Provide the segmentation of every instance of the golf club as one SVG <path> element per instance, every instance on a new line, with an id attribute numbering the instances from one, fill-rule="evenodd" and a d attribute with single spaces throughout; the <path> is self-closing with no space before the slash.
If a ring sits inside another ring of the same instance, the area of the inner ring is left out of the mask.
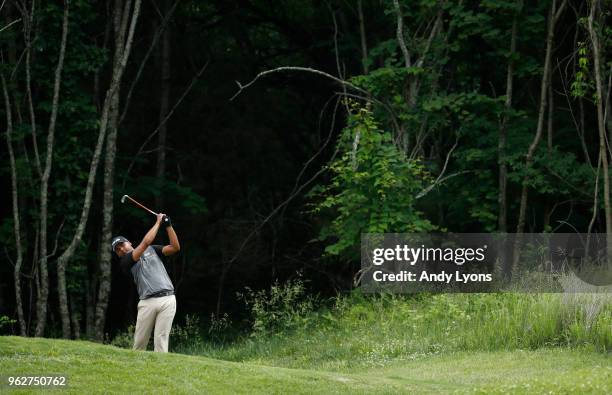
<path id="1" fill-rule="evenodd" d="M 140 203 L 134 199 L 127 195 L 123 195 L 123 196 L 121 199 L 121 203 L 125 203 L 126 198 L 128 199 L 135 204 L 143 209 L 156 216 L 157 216 L 157 213 L 151 210 Z"/>

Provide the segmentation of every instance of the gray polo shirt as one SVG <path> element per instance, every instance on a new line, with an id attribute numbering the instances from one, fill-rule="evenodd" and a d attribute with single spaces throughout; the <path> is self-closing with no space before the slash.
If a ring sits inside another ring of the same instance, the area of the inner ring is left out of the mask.
<path id="1" fill-rule="evenodd" d="M 130 252 L 121 259 L 121 265 L 125 273 L 129 271 L 132 275 L 137 288 L 140 300 L 145 299 L 156 293 L 166 291 L 174 291 L 173 285 L 164 266 L 162 250 L 163 246 L 159 245 L 148 246 L 137 262 L 134 262 L 132 258 L 132 252 Z"/>

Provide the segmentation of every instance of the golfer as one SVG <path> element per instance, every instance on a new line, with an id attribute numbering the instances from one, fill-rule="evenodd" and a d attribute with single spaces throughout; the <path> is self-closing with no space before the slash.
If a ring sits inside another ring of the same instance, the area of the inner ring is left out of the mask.
<path id="1" fill-rule="evenodd" d="M 127 275 L 131 271 L 139 296 L 138 310 L 133 349 L 138 350 L 146 350 L 152 329 L 154 328 L 154 352 L 168 352 L 169 337 L 173 320 L 176 310 L 176 302 L 173 285 L 164 266 L 165 257 L 175 254 L 180 250 L 179 241 L 168 216 L 160 213 L 157 217 L 155 224 L 146 234 L 139 245 L 134 249 L 129 240 L 122 236 L 117 236 L 112 239 L 111 249 L 119 256 L 120 266 Z M 165 227 L 170 241 L 169 246 L 153 245 L 152 244 L 162 223 Z"/>

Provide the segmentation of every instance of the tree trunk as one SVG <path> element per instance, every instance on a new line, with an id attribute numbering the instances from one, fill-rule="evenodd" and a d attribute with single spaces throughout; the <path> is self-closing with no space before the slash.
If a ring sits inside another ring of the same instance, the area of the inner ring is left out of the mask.
<path id="1" fill-rule="evenodd" d="M 433 42 L 442 28 L 443 20 L 443 6 L 440 4 L 438 11 L 432 22 L 433 23 L 425 42 L 425 47 L 419 57 L 413 62 L 412 55 L 409 51 L 404 37 L 403 18 L 403 14 L 398 0 L 393 0 L 397 23 L 396 30 L 396 38 L 401 51 L 403 55 L 404 67 L 408 69 L 413 66 L 419 68 L 424 65 Z M 404 98 L 410 110 L 414 109 L 416 105 L 421 83 L 419 74 L 410 76 L 404 90 Z M 409 137 L 406 131 L 410 129 L 407 125 L 403 124 L 398 131 L 399 135 L 396 140 L 403 151 L 408 155 L 409 145 Z M 421 149 L 418 146 L 422 143 L 417 135 L 415 144 L 417 145 L 413 151 Z M 427 122 L 422 122 L 422 129 Z M 422 38 L 425 39 L 425 31 Z"/>
<path id="2" fill-rule="evenodd" d="M 606 126 L 608 130 L 609 137 L 608 141 L 608 145 L 612 140 L 612 136 L 609 134 L 612 134 L 612 106 L 610 103 L 610 97 L 608 96 L 606 99 L 606 109 L 605 114 L 606 122 Z M 610 70 L 608 75 L 612 75 L 612 70 Z M 609 91 L 608 91 L 608 95 L 611 92 Z M 610 89 L 610 86 L 607 88 Z"/>
<path id="3" fill-rule="evenodd" d="M 85 307 L 85 319 L 86 337 L 89 339 L 95 339 L 95 305 L 96 301 L 95 298 L 96 282 L 94 277 L 97 277 L 97 273 L 93 275 L 89 275 L 85 291 L 86 292 L 85 299 L 86 306 Z"/>
<path id="4" fill-rule="evenodd" d="M 32 38 L 34 15 L 36 2 L 32 0 L 30 10 L 23 8 L 22 12 L 25 52 L 25 58 L 26 90 L 28 109 L 30 121 L 31 136 L 34 154 L 34 159 L 35 173 L 39 182 L 42 178 L 42 173 L 37 134 L 36 119 L 33 102 L 31 79 L 31 58 Z M 34 250 L 32 256 L 32 276 L 29 280 L 28 319 L 26 325 L 26 334 L 31 333 L 32 308 L 34 299 L 33 292 L 34 287 L 36 287 L 37 296 L 36 301 L 40 292 L 37 272 L 38 258 L 40 225 L 37 221 L 34 225 L 35 232 L 34 245 Z M 30 177 L 31 190 L 35 190 L 34 183 Z M 27 235 L 24 240 L 28 240 Z M 34 209 L 40 210 L 40 207 Z"/>
<path id="5" fill-rule="evenodd" d="M 120 84 L 111 95 L 105 150 L 105 156 L 103 182 L 103 197 L 102 226 L 100 238 L 98 270 L 95 283 L 98 284 L 97 298 L 94 292 L 95 307 L 93 311 L 93 329 L 90 333 L 96 341 L 103 342 L 106 313 L 111 284 L 111 253 L 108 248 L 112 235 L 114 202 L 113 198 L 114 174 L 114 169 L 116 153 L 117 127 L 117 119 L 120 91 Z M 123 42 L 125 34 L 123 22 L 125 20 L 120 3 L 116 1 L 113 13 L 113 23 L 108 23 L 114 25 L 114 64 L 122 57 Z"/>
<path id="6" fill-rule="evenodd" d="M 26 75 L 26 91 L 28 99 L 28 108 L 30 116 L 30 123 L 33 147 L 34 151 L 34 161 L 38 177 L 42 179 L 42 174 L 40 158 L 38 147 L 36 123 L 36 119 L 34 110 L 31 85 L 31 44 L 32 40 L 31 38 L 34 14 L 36 1 L 32 1 L 32 5 L 29 16 L 25 11 L 22 15 L 22 19 L 24 20 L 24 39 L 26 47 L 25 52 L 26 65 L 25 69 Z"/>
<path id="7" fill-rule="evenodd" d="M 33 315 L 32 313 L 34 301 L 38 301 L 40 297 L 40 289 L 38 269 L 39 255 L 39 251 L 40 245 L 39 240 L 40 226 L 37 221 L 34 225 L 35 232 L 34 245 L 34 250 L 32 256 L 32 268 L 30 284 L 27 329 L 28 334 L 32 333 L 31 329 L 32 327 L 32 321 Z M 36 297 L 33 296 L 34 288 L 36 291 Z"/>
<path id="8" fill-rule="evenodd" d="M 512 107 L 514 64 L 514 56 L 516 52 L 517 24 L 518 15 L 515 15 L 512 25 L 510 51 L 507 67 L 506 80 L 506 89 L 505 112 L 501 122 L 498 140 L 499 187 L 498 202 L 499 205 L 498 224 L 499 231 L 504 233 L 507 232 L 507 166 L 505 157 L 506 153 L 505 150 L 507 139 L 507 135 L 508 113 Z"/>
<path id="9" fill-rule="evenodd" d="M 549 82 L 548 97 L 548 110 L 547 133 L 547 151 L 548 159 L 551 160 L 552 158 L 553 142 L 553 126 L 554 104 L 552 84 L 552 74 Z M 547 198 L 544 205 L 543 224 L 543 228 L 545 232 L 550 226 L 551 214 L 552 214 L 551 201 Z"/>
<path id="10" fill-rule="evenodd" d="M 69 297 L 70 301 L 71 319 L 72 325 L 74 338 L 79 340 L 81 336 L 80 327 L 79 314 L 77 313 L 78 309 L 75 306 L 74 297 Z"/>
<path id="11" fill-rule="evenodd" d="M 552 156 L 553 142 L 553 134 L 554 130 L 553 126 L 554 106 L 554 102 L 552 84 L 552 77 L 550 82 L 549 80 L 548 99 L 548 113 L 547 136 L 547 151 L 549 158 Z"/>
<path id="12" fill-rule="evenodd" d="M 9 161 L 11 176 L 12 206 L 13 220 L 13 228 L 15 240 L 15 246 L 17 255 L 14 268 L 14 280 L 16 304 L 20 333 L 21 336 L 27 336 L 26 325 L 23 310 L 21 284 L 21 268 L 23 260 L 23 252 L 21 242 L 20 217 L 19 213 L 18 196 L 17 173 L 14 154 L 12 144 L 12 135 L 13 129 L 11 107 L 8 91 L 4 75 L 1 75 L 7 123 L 6 138 L 9 156 Z"/>
<path id="13" fill-rule="evenodd" d="M 363 9 L 362 4 L 362 0 L 358 0 L 357 9 L 358 7 L 358 13 L 360 32 L 360 37 L 362 57 L 362 65 L 364 74 L 369 74 L 369 69 L 367 61 L 368 59 L 368 49 L 367 44 L 365 27 Z"/>
<path id="14" fill-rule="evenodd" d="M 64 337 L 70 336 L 70 331 L 64 331 L 70 327 L 70 317 L 68 311 L 65 275 L 66 265 L 73 255 L 84 233 L 92 200 L 93 189 L 97 167 L 100 159 L 111 115 L 111 107 L 115 93 L 119 88 L 131 49 L 134 34 L 140 9 L 141 0 L 136 0 L 133 9 L 128 37 L 121 49 L 121 57 L 114 59 L 110 84 L 106 94 L 100 119 L 99 132 L 90 167 L 86 188 L 84 201 L 78 226 L 69 245 L 59 258 L 57 267 L 58 275 L 58 292 L 60 296 L 60 308 L 65 309 L 66 315 L 62 314 L 62 324 Z M 120 23 L 122 27 L 127 26 L 131 4 L 131 0 L 124 3 L 124 11 Z M 102 241 L 102 249 L 110 243 L 110 237 L 107 244 Z M 119 16 L 115 14 L 115 22 Z M 121 3 L 117 0 L 116 6 Z"/>
<path id="15" fill-rule="evenodd" d="M 221 303 L 223 294 L 225 277 L 229 271 L 231 264 L 232 263 L 226 263 L 223 268 L 221 275 L 219 278 L 218 289 L 217 299 L 215 313 L 216 317 L 220 317 Z"/>
<path id="16" fill-rule="evenodd" d="M 103 342 L 106 313 L 111 285 L 111 252 L 109 248 L 112 233 L 114 202 L 114 197 L 113 192 L 114 188 L 114 172 L 116 152 L 118 108 L 119 104 L 119 87 L 113 96 L 107 139 L 106 142 L 106 150 L 104 172 L 103 215 L 103 219 L 99 260 L 98 292 L 95 311 L 94 338 L 98 341 Z"/>
<path id="17" fill-rule="evenodd" d="M 612 256 L 612 212 L 610 204 L 610 186 L 608 162 L 608 151 L 606 141 L 606 133 L 603 108 L 604 104 L 603 85 L 601 69 L 600 38 L 600 26 L 594 26 L 596 15 L 599 12 L 600 4 L 599 0 L 592 0 L 591 7 L 588 19 L 588 29 L 593 50 L 593 62 L 595 75 L 596 89 L 596 99 L 597 115 L 599 138 L 599 144 L 603 173 L 603 181 L 604 191 L 603 195 L 605 216 L 608 264 L 610 264 L 610 259 Z"/>
<path id="18" fill-rule="evenodd" d="M 595 176 L 595 185 L 593 195 L 593 213 L 590 221 L 588 226 L 586 239 L 585 254 L 586 258 L 590 256 L 590 235 L 598 213 L 598 204 L 599 182 L 599 173 L 601 166 L 601 150 L 599 153 L 597 169 Z"/>
<path id="19" fill-rule="evenodd" d="M 545 58 L 540 90 L 540 100 L 538 114 L 537 129 L 534 138 L 529 147 L 526 157 L 525 164 L 527 170 L 532 165 L 535 153 L 543 134 L 544 120 L 546 110 L 548 91 L 548 86 L 550 82 L 551 59 L 553 50 L 554 34 L 556 22 L 560 16 L 567 3 L 567 0 L 563 0 L 558 9 L 556 8 L 557 0 L 553 0 L 549 11 Z M 523 178 L 520 202 L 519 216 L 516 231 L 515 243 L 513 250 L 513 262 L 512 267 L 516 269 L 519 259 L 519 247 L 522 241 L 522 234 L 524 230 L 527 206 L 528 188 L 528 175 Z"/>
<path id="20" fill-rule="evenodd" d="M 111 101 L 109 118 L 104 171 L 103 220 L 101 235 L 101 245 L 99 257 L 99 263 L 98 292 L 95 311 L 94 338 L 101 343 L 104 339 L 104 331 L 106 314 L 111 286 L 111 252 L 108 247 L 112 237 L 112 233 L 114 202 L 113 198 L 114 182 L 114 169 L 115 165 L 118 119 L 121 88 L 119 84 L 114 91 Z M 116 1 L 114 22 L 115 44 L 115 52 L 114 56 L 115 62 L 119 61 L 123 55 L 125 48 L 125 36 L 129 11 L 129 7 L 121 11 L 120 2 Z"/>
<path id="21" fill-rule="evenodd" d="M 69 0 L 65 0 L 62 28 L 62 34 L 59 57 L 55 73 L 53 96 L 47 139 L 45 166 L 42 174 L 40 186 L 40 293 L 40 297 L 37 301 L 37 315 L 36 336 L 43 336 L 46 324 L 48 303 L 49 283 L 47 263 L 48 262 L 47 249 L 47 230 L 48 208 L 48 185 L 52 166 L 54 138 L 59 102 L 59 97 L 61 82 L 61 76 L 63 68 L 67 39 L 68 30 Z"/>
<path id="22" fill-rule="evenodd" d="M 87 279 L 85 293 L 86 306 L 85 311 L 85 332 L 86 338 L 92 340 L 96 339 L 95 317 L 96 305 L 96 292 L 99 283 L 98 278 L 99 271 L 98 268 L 102 266 L 104 261 L 104 257 L 99 256 L 99 262 L 88 262 Z M 108 17 L 106 21 L 106 25 L 104 30 L 103 49 L 109 49 L 109 42 L 111 35 L 111 31 L 113 27 L 115 7 L 111 11 L 111 0 L 107 0 L 106 4 Z M 103 110 L 103 105 L 101 101 L 100 89 L 101 69 L 94 74 L 94 102 L 96 106 L 97 112 L 101 114 Z M 100 237 L 98 241 L 101 246 L 103 238 L 104 231 L 101 231 Z M 102 229 L 106 225 L 103 213 L 103 222 Z M 100 249 L 99 255 L 103 253 L 103 249 Z M 106 194 L 106 185 L 104 191 Z M 103 200 L 107 197 L 105 194 Z"/>

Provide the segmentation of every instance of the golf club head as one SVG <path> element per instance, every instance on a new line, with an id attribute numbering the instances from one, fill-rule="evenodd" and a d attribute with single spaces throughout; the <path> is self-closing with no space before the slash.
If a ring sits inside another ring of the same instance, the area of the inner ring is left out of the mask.
<path id="1" fill-rule="evenodd" d="M 121 199 L 121 203 L 125 203 L 125 201 L 128 196 L 129 195 L 123 195 L 123 197 Z"/>

